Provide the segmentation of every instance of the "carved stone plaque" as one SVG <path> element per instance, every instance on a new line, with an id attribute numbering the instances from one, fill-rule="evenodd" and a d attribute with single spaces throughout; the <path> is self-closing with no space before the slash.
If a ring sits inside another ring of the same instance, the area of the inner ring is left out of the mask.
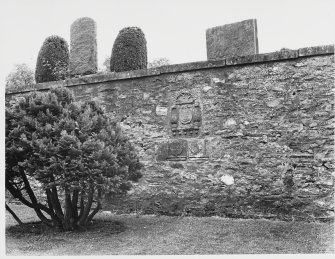
<path id="1" fill-rule="evenodd" d="M 207 141 L 204 139 L 171 139 L 166 142 L 161 143 L 156 146 L 156 161 L 165 161 L 169 160 L 176 161 L 181 161 L 189 159 L 198 159 L 209 158 L 209 155 L 207 153 Z M 218 151 L 213 149 L 213 144 L 209 149 L 214 153 L 214 157 L 217 158 Z M 214 143 L 214 147 L 217 142 Z"/>
<path id="2" fill-rule="evenodd" d="M 192 115 L 192 110 L 191 108 L 193 107 L 181 107 L 181 109 L 179 111 L 179 119 L 181 123 L 182 124 L 187 125 L 185 124 L 190 124 L 192 121 L 193 113 Z"/>
<path id="3" fill-rule="evenodd" d="M 167 160 L 186 160 L 187 156 L 187 141 L 185 140 L 174 140 L 169 142 L 169 154 Z"/>
<path id="4" fill-rule="evenodd" d="M 207 157 L 206 150 L 206 144 L 204 139 L 194 139 L 188 141 L 188 154 L 189 158 L 200 158 Z"/>
<path id="5" fill-rule="evenodd" d="M 175 98 L 171 107 L 170 120 L 170 125 L 173 138 L 174 137 L 194 137 L 199 135 L 200 128 L 201 124 L 201 110 L 199 101 L 192 93 L 188 92 L 180 92 Z"/>
<path id="6" fill-rule="evenodd" d="M 175 161 L 186 160 L 187 158 L 188 145 L 187 140 L 182 139 L 179 139 L 175 140 L 171 140 L 167 142 L 161 143 L 156 147 L 156 161 L 160 161 L 173 160 Z"/>

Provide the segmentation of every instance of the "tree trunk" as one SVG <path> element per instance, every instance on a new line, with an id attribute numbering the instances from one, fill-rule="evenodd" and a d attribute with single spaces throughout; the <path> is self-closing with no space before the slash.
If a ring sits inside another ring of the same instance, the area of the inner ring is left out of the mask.
<path id="1" fill-rule="evenodd" d="M 84 226 L 87 222 L 86 222 L 93 202 L 94 188 L 93 184 L 91 183 L 89 187 L 88 199 L 85 207 L 84 208 L 83 212 L 78 222 L 79 227 L 80 226 Z"/>
<path id="2" fill-rule="evenodd" d="M 56 186 L 53 186 L 51 190 L 52 190 L 52 195 L 54 203 L 54 209 L 56 209 L 58 213 L 64 217 L 61 205 L 59 200 L 57 188 Z"/>
<path id="3" fill-rule="evenodd" d="M 84 211 L 84 192 L 82 189 L 81 193 L 80 197 L 81 195 L 80 204 L 80 212 L 78 216 L 79 220 L 82 216 Z"/>
<path id="4" fill-rule="evenodd" d="M 43 206 L 44 207 L 45 207 L 45 212 L 46 212 L 51 216 L 52 213 L 49 208 L 43 205 L 38 203 L 37 199 L 33 191 L 30 186 L 30 184 L 24 171 L 20 166 L 20 174 L 25 185 L 25 188 L 28 194 L 32 204 L 40 205 L 39 207 Z M 34 209 L 37 215 L 41 220 L 44 223 L 50 226 L 52 226 L 52 222 L 47 218 L 44 215 L 38 206 L 34 206 Z"/>
<path id="5" fill-rule="evenodd" d="M 64 220 L 63 214 L 61 209 L 59 212 L 59 209 L 58 209 L 52 193 L 50 189 L 46 189 L 47 197 L 47 199 L 50 209 L 52 209 L 54 213 L 53 214 L 52 218 L 53 220 L 58 226 L 62 228 L 62 224 Z"/>
<path id="6" fill-rule="evenodd" d="M 59 207 L 59 202 L 57 198 L 55 196 L 53 192 L 49 189 L 47 189 L 46 192 L 47 192 L 47 196 L 50 196 L 50 202 L 57 218 L 58 223 L 62 225 L 64 221 L 64 217 L 63 212 L 61 207 Z"/>
<path id="7" fill-rule="evenodd" d="M 73 230 L 73 221 L 72 207 L 72 203 L 69 189 L 67 187 L 65 190 L 65 199 L 64 216 L 64 227 L 63 227 L 65 231 Z"/>
<path id="8" fill-rule="evenodd" d="M 25 181 L 25 187 L 30 188 L 30 191 L 27 190 L 29 196 L 31 200 L 31 202 L 30 202 L 22 196 L 22 195 L 21 191 L 16 189 L 9 181 L 6 181 L 6 188 L 13 196 L 13 197 L 17 198 L 25 205 L 29 207 L 34 209 L 37 215 L 43 223 L 44 223 L 49 226 L 52 226 L 52 221 L 45 217 L 41 210 L 42 210 L 49 214 L 50 216 L 50 209 L 43 205 L 37 202 L 37 200 L 29 185 L 29 181 L 27 187 Z"/>
<path id="9" fill-rule="evenodd" d="M 24 224 L 14 212 L 14 210 L 13 212 L 7 204 L 5 204 L 6 209 L 9 211 L 14 218 L 19 224 L 19 225 L 23 225 Z"/>
<path id="10" fill-rule="evenodd" d="M 86 224 L 91 221 L 98 211 L 102 208 L 101 201 L 101 190 L 98 186 L 98 193 L 97 206 L 91 213 L 88 217 L 85 223 Z"/>
<path id="11" fill-rule="evenodd" d="M 46 189 L 47 202 L 50 210 L 52 211 L 53 216 L 56 216 L 53 214 L 55 214 L 52 203 L 51 198 L 51 194 L 49 189 Z"/>
<path id="12" fill-rule="evenodd" d="M 74 191 L 73 189 L 72 202 L 72 209 L 73 217 L 75 221 L 75 223 L 78 219 L 78 207 L 77 207 L 79 195 L 79 190 L 75 189 Z"/>

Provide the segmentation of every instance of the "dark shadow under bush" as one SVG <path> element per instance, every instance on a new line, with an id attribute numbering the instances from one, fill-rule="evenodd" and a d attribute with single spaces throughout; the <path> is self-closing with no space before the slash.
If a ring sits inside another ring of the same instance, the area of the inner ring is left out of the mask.
<path id="1" fill-rule="evenodd" d="M 70 234 L 72 232 L 65 232 L 64 230 L 57 228 L 52 228 L 44 224 L 40 221 L 35 222 L 31 222 L 21 225 L 17 225 L 11 226 L 6 229 L 6 233 L 10 234 L 14 237 L 19 238 L 24 237 L 28 235 L 52 235 L 58 233 L 66 233 Z M 117 234 L 125 231 L 126 227 L 123 222 L 118 221 L 114 221 L 94 220 L 88 225 L 84 228 L 74 230 L 73 233 L 74 234 L 81 232 L 91 232 L 89 233 L 97 232 L 101 232 L 108 233 L 108 235 Z"/>

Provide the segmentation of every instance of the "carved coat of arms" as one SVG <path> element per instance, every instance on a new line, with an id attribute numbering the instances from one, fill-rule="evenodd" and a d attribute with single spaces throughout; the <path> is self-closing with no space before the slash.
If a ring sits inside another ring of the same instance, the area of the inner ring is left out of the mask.
<path id="1" fill-rule="evenodd" d="M 195 99 L 191 93 L 183 92 L 177 96 L 175 100 L 175 104 L 171 108 L 170 126 L 171 126 L 172 135 L 176 137 L 191 137 L 198 136 L 200 130 L 201 122 L 201 110 L 199 102 Z"/>

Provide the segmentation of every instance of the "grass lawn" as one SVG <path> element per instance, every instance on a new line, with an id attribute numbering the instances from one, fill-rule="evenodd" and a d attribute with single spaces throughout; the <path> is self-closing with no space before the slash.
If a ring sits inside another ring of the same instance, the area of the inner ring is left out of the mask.
<path id="1" fill-rule="evenodd" d="M 104 213 L 98 214 L 95 218 L 95 223 L 89 231 L 72 233 L 68 232 L 41 233 L 30 228 L 19 232 L 15 221 L 10 214 L 6 211 L 6 255 L 150 255 L 213 254 L 249 254 L 260 253 L 264 254 L 305 253 L 334 253 L 334 223 L 283 222 L 283 221 L 232 219 L 213 217 L 178 217 L 156 216 L 117 215 Z M 34 215 L 34 211 L 24 206 L 11 204 L 9 205 L 25 223 L 39 220 Z"/>

